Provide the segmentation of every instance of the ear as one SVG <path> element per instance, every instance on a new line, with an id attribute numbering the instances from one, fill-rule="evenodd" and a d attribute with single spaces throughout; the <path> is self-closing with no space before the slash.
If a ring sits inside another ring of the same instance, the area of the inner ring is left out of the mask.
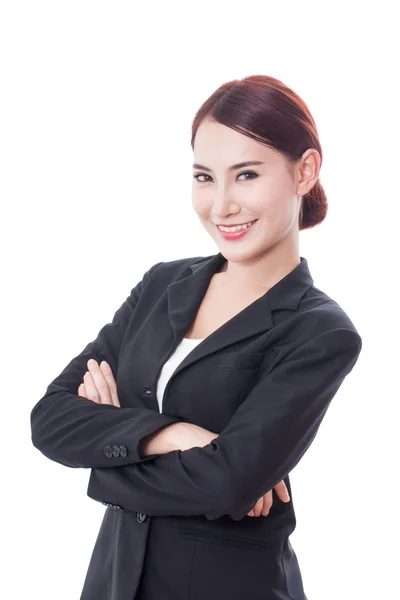
<path id="1" fill-rule="evenodd" d="M 297 166 L 297 185 L 296 194 L 303 196 L 309 192 L 318 180 L 321 164 L 321 157 L 317 150 L 310 148 L 304 152 Z"/>

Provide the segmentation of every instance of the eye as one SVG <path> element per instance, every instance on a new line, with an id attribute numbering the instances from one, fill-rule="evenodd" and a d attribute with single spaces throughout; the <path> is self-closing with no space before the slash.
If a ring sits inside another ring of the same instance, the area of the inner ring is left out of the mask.
<path id="1" fill-rule="evenodd" d="M 242 175 L 252 175 L 255 176 L 250 178 L 253 179 L 259 176 L 258 175 L 258 174 L 252 171 L 245 171 L 247 172 L 243 172 L 238 175 L 238 177 Z M 244 179 L 247 180 L 249 179 Z"/>
<path id="2" fill-rule="evenodd" d="M 193 177 L 195 179 L 200 183 L 204 183 L 204 181 L 200 181 L 199 177 L 209 177 L 209 176 L 203 173 L 197 173 L 199 174 L 194 174 Z"/>
<path id="3" fill-rule="evenodd" d="M 202 181 L 198 178 L 201 177 L 206 177 L 210 178 L 210 176 L 204 173 L 196 173 L 198 174 L 194 174 L 193 177 L 195 179 L 200 183 L 205 183 L 205 181 Z M 254 179 L 258 177 L 258 174 L 252 171 L 246 171 L 239 174 L 238 175 L 239 178 L 242 175 L 252 175 L 251 179 Z M 247 178 L 242 181 L 246 181 L 250 179 L 248 179 Z"/>

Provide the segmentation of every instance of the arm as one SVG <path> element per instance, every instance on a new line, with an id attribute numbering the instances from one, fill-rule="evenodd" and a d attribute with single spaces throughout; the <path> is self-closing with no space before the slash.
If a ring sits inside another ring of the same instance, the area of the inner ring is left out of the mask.
<path id="1" fill-rule="evenodd" d="M 189 515 L 204 514 L 210 520 L 229 513 L 235 521 L 243 518 L 259 498 L 274 487 L 296 466 L 312 442 L 331 401 L 358 359 L 362 343 L 359 334 L 350 329 L 339 328 L 320 333 L 293 350 L 272 372 L 265 374 L 237 409 L 226 427 L 215 440 L 202 448 L 196 447 L 183 451 L 177 450 L 157 457 L 150 462 L 108 469 L 92 469 L 87 494 L 93 499 L 117 504 L 131 510 L 144 512 L 150 515 Z"/>
<path id="2" fill-rule="evenodd" d="M 155 456 L 141 456 L 139 446 L 141 439 L 155 431 L 176 422 L 180 422 L 180 419 L 145 408 L 120 408 L 113 405 L 97 404 L 76 394 L 87 367 L 87 362 L 91 357 L 100 362 L 105 359 L 116 374 L 119 351 L 124 334 L 146 283 L 153 272 L 161 263 L 156 263 L 146 273 L 114 315 L 112 322 L 102 327 L 95 340 L 91 341 L 64 369 L 49 385 L 44 395 L 33 408 L 30 414 L 32 442 L 46 457 L 65 466 L 80 468 L 121 466 L 151 459 Z M 117 457 L 109 451 L 117 444 L 123 450 Z"/>

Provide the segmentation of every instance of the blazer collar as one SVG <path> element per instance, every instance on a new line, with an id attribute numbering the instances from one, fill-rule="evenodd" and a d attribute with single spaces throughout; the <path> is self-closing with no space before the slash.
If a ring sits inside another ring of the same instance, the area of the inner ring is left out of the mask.
<path id="1" fill-rule="evenodd" d="M 284 309 L 296 310 L 301 299 L 305 292 L 313 285 L 314 281 L 311 275 L 306 257 L 300 257 L 300 263 L 288 274 L 269 289 L 267 293 L 271 310 Z M 220 252 L 190 266 L 192 274 L 208 265 L 210 269 L 210 279 L 221 267 L 226 262 L 226 258 Z"/>
<path id="2" fill-rule="evenodd" d="M 219 350 L 248 338 L 257 337 L 261 334 L 265 333 L 274 326 L 273 311 L 283 309 L 296 310 L 301 299 L 306 292 L 313 284 L 313 280 L 309 270 L 306 258 L 300 256 L 300 262 L 295 268 L 272 287 L 262 296 L 250 304 L 208 336 L 192 350 L 178 367 L 177 371 L 205 355 Z M 192 324 L 207 290 L 208 286 L 213 275 L 219 271 L 226 259 L 220 252 L 192 264 L 186 269 L 183 278 L 170 284 L 167 289 L 168 307 L 168 315 L 174 338 L 174 347 L 180 342 Z"/>

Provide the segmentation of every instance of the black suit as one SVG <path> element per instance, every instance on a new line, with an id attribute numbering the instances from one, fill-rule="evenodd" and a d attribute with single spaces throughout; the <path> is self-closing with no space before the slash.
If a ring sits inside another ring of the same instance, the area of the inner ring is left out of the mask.
<path id="1" fill-rule="evenodd" d="M 87 495 L 107 506 L 85 580 L 80 600 L 306 600 L 297 559 L 288 538 L 296 524 L 289 475 L 312 442 L 329 405 L 343 381 L 355 365 L 361 349 L 361 338 L 349 317 L 337 303 L 315 287 L 305 258 L 271 289 L 232 318 L 197 345 L 176 368 L 165 389 L 162 414 L 155 395 L 157 379 L 164 364 L 192 324 L 213 274 L 219 271 L 226 259 L 221 253 L 208 257 L 197 257 L 158 263 L 148 270 L 112 319 L 52 382 L 31 412 L 32 442 L 47 457 L 69 467 L 91 468 Z M 206 447 L 142 457 L 138 451 L 141 439 L 160 428 L 178 421 L 194 423 L 220 435 Z M 76 394 L 90 358 L 108 361 L 116 378 L 121 408 L 97 404 Z M 284 478 L 292 501 L 284 504 L 273 491 L 273 504 L 268 516 L 252 517 L 246 516 L 257 500 Z"/>

